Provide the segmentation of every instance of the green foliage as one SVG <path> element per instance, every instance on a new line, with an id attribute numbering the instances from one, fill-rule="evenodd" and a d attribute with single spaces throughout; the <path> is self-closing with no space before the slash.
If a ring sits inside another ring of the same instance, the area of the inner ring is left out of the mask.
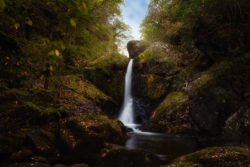
<path id="1" fill-rule="evenodd" d="M 51 0 L 39 0 L 35 1 L 31 0 L 16 0 L 8 1 L 0 0 L 0 36 L 5 44 L 0 48 L 0 52 L 6 59 L 0 61 L 1 65 L 0 69 L 6 75 L 0 76 L 9 80 L 9 86 L 16 87 L 13 83 L 20 82 L 19 86 L 31 87 L 34 81 L 41 80 L 44 82 L 44 87 L 48 86 L 50 76 L 58 76 L 81 71 L 93 61 L 99 58 L 117 54 L 117 45 L 122 38 L 124 38 L 123 31 L 127 29 L 126 25 L 117 19 L 120 14 L 120 5 L 123 0 L 107 0 L 103 1 L 97 0 L 76 0 L 72 1 L 64 0 L 57 1 Z"/>
<path id="2" fill-rule="evenodd" d="M 139 55 L 139 58 L 144 61 L 161 61 L 159 60 L 163 61 L 163 59 L 167 59 L 166 53 L 164 51 L 162 47 L 152 46 L 154 47 L 151 47 L 147 48 L 144 52 Z"/>
<path id="3" fill-rule="evenodd" d="M 210 0 L 152 0 L 149 6 L 149 11 L 141 26 L 141 32 L 143 33 L 144 39 L 151 42 L 162 41 L 173 45 L 183 52 L 185 51 L 194 52 L 195 48 L 196 47 L 204 53 L 212 58 L 213 60 L 218 59 L 217 55 L 224 56 L 237 56 L 247 51 L 249 44 L 246 39 L 249 34 L 249 28 L 250 23 L 248 10 L 250 6 L 250 2 L 246 0 L 241 0 L 237 1 L 233 0 L 217 0 L 219 1 Z"/>

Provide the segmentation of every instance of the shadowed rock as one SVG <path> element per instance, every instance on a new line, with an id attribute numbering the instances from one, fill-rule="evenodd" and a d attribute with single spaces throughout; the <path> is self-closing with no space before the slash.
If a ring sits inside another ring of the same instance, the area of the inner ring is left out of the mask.
<path id="1" fill-rule="evenodd" d="M 127 45 L 127 49 L 129 53 L 129 57 L 131 58 L 135 58 L 136 57 L 146 49 L 148 45 L 143 41 L 136 40 L 132 40 L 128 42 Z"/>

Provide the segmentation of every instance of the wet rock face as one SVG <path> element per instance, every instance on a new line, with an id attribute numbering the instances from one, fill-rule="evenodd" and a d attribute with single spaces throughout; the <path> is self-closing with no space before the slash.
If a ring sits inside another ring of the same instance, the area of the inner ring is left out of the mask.
<path id="1" fill-rule="evenodd" d="M 147 44 L 145 42 L 137 40 L 131 40 L 133 41 L 129 41 L 127 45 L 127 49 L 129 53 L 129 57 L 132 58 L 136 58 L 140 53 L 145 52 L 143 51 L 147 48 Z"/>
<path id="2" fill-rule="evenodd" d="M 236 97 L 233 97 L 233 94 L 229 94 L 227 90 L 221 87 L 213 88 L 207 88 L 209 89 L 200 90 L 200 92 L 195 92 L 195 94 L 190 96 L 190 100 L 191 114 L 193 119 L 196 123 L 201 131 L 205 131 L 208 134 L 217 135 L 215 134 L 221 133 L 221 132 L 223 125 L 228 117 L 236 110 L 235 108 L 233 99 L 236 99 Z"/>
<path id="3" fill-rule="evenodd" d="M 237 139 L 237 138 L 249 140 L 250 128 L 250 109 L 246 107 L 247 108 L 242 107 L 244 108 L 238 109 L 240 110 L 230 116 L 226 121 L 224 129 L 226 135 L 229 136 L 233 137 Z"/>

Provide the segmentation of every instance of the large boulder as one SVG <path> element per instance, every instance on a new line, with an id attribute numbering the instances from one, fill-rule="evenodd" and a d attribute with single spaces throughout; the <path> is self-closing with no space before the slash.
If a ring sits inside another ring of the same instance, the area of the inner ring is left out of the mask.
<path id="1" fill-rule="evenodd" d="M 127 49 L 129 53 L 129 57 L 131 58 L 135 58 L 147 48 L 147 44 L 145 42 L 138 40 L 132 40 L 128 42 L 127 45 Z"/>
<path id="2" fill-rule="evenodd" d="M 188 96 L 182 92 L 176 92 L 169 93 L 166 97 L 160 104 L 153 112 L 150 119 L 150 126 L 153 130 L 153 128 L 157 128 L 158 130 L 163 131 L 168 133 L 172 133 L 176 134 L 181 133 L 187 133 L 185 134 L 193 133 L 196 129 L 190 117 L 190 109 L 188 103 Z"/>
<path id="3" fill-rule="evenodd" d="M 81 115 L 83 116 L 71 117 L 60 121 L 59 138 L 60 136 L 60 148 L 62 155 L 63 161 L 68 162 L 85 161 L 89 163 L 94 163 L 98 159 L 100 155 L 99 155 L 103 147 L 105 142 L 121 144 L 124 144 L 127 138 L 126 135 L 126 129 L 124 125 L 120 121 L 116 120 L 111 120 L 107 117 L 102 115 Z"/>
<path id="4" fill-rule="evenodd" d="M 234 138 L 235 139 L 244 140 L 249 141 L 250 127 L 250 109 L 246 107 L 242 107 L 238 112 L 236 112 L 229 117 L 226 121 L 224 129 L 224 132 L 227 138 L 229 136 Z"/>
<path id="5" fill-rule="evenodd" d="M 192 118 L 193 120 L 199 128 L 202 133 L 206 132 L 204 133 L 211 135 L 216 135 L 220 133 L 222 129 L 227 118 L 232 114 L 235 109 L 233 99 L 235 99 L 232 93 L 231 95 L 228 90 L 221 87 L 209 87 L 196 92 L 193 93 L 195 94 L 190 95 L 190 106 Z"/>
<path id="6" fill-rule="evenodd" d="M 186 155 L 182 156 L 170 164 L 165 166 L 160 166 L 163 167 L 210 167 L 214 166 L 227 167 L 245 167 L 249 166 L 250 160 L 250 150 L 246 148 L 236 147 L 211 147 Z"/>

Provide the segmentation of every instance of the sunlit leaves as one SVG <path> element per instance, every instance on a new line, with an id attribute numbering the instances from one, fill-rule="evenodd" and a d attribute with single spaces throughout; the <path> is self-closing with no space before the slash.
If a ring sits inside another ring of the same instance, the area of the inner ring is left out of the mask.
<path id="1" fill-rule="evenodd" d="M 86 3 L 83 1 L 82 0 L 82 5 L 84 9 L 87 9 Z"/>
<path id="2" fill-rule="evenodd" d="M 53 71 L 53 66 L 51 64 L 49 67 L 50 72 L 51 71 Z"/>
<path id="3" fill-rule="evenodd" d="M 43 75 L 42 75 L 40 76 L 40 80 L 42 80 L 46 77 Z"/>
<path id="4" fill-rule="evenodd" d="M 32 24 L 34 23 L 30 20 L 27 20 L 26 23 L 30 26 L 34 25 Z"/>
<path id="5" fill-rule="evenodd" d="M 85 1 L 82 1 L 83 12 L 86 16 L 88 13 L 88 9 L 86 4 Z"/>
<path id="6" fill-rule="evenodd" d="M 18 30 L 20 26 L 20 24 L 19 23 L 15 23 L 14 26 L 15 29 Z"/>
<path id="7" fill-rule="evenodd" d="M 55 49 L 56 50 L 52 50 L 47 54 L 50 56 L 55 56 L 59 57 L 60 55 L 60 54 L 59 50 Z"/>
<path id="8" fill-rule="evenodd" d="M 71 27 L 72 25 L 75 29 L 77 25 L 77 24 L 75 20 L 71 18 L 70 21 Z"/>
<path id="9" fill-rule="evenodd" d="M 58 56 L 60 56 L 60 52 L 56 49 L 55 51 L 55 55 Z"/>

